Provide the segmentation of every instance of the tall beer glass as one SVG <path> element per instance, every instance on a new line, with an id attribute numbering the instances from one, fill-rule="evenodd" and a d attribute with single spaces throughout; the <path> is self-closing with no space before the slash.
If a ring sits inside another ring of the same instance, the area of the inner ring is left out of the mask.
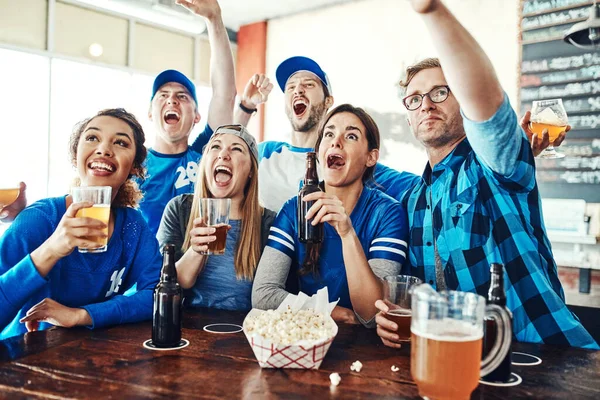
<path id="1" fill-rule="evenodd" d="M 411 299 L 412 289 L 423 282 L 417 277 L 402 275 L 391 275 L 384 278 L 384 301 L 390 310 L 385 314 L 388 319 L 396 323 L 398 327 L 397 333 L 400 341 L 410 341 L 411 335 L 410 331 L 412 310 L 411 305 Z"/>
<path id="2" fill-rule="evenodd" d="M 564 132 L 568 123 L 567 114 L 565 110 L 561 99 L 551 99 L 553 100 L 533 101 L 530 120 L 530 128 L 532 132 L 537 134 L 541 139 L 543 130 L 547 128 L 550 144 L 542 153 L 539 157 L 544 158 L 561 158 L 566 155 L 558 153 L 552 145 L 561 132 Z"/>
<path id="3" fill-rule="evenodd" d="M 108 236 L 108 228 L 110 217 L 110 210 L 112 198 L 112 187 L 108 186 L 83 186 L 81 187 L 72 187 L 71 192 L 74 204 L 85 201 L 94 203 L 92 207 L 80 209 L 75 216 L 78 218 L 87 217 L 96 219 L 101 221 L 108 226 L 102 231 Z M 99 247 L 91 248 L 78 248 L 79 253 L 94 253 L 105 252 L 107 248 L 108 237 L 90 237 L 89 239 L 97 243 Z"/>
<path id="4" fill-rule="evenodd" d="M 229 214 L 231 202 L 231 199 L 227 198 L 202 198 L 200 201 L 200 218 L 202 218 L 204 226 L 215 228 L 215 233 L 212 235 L 216 236 L 216 240 L 208 244 L 208 251 L 202 253 L 204 254 L 209 255 L 220 255 L 224 254 L 226 245 L 227 232 L 229 228 Z"/>
<path id="5" fill-rule="evenodd" d="M 477 387 L 480 375 L 486 375 L 497 367 L 503 360 L 510 347 L 512 329 L 509 316 L 504 309 L 495 305 L 486 305 L 485 298 L 474 293 L 451 291 L 437 292 L 430 286 L 425 284 L 414 288 L 412 302 L 411 343 L 411 374 L 417 384 L 420 396 L 429 399 L 469 399 L 473 390 Z M 484 315 L 496 321 L 498 334 L 492 349 L 486 358 L 481 362 Z"/>

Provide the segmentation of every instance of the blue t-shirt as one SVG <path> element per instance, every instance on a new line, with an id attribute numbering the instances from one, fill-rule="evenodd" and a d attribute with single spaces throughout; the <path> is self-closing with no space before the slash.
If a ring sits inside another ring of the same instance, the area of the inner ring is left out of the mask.
<path id="1" fill-rule="evenodd" d="M 240 237 L 241 220 L 229 220 L 231 228 L 227 234 L 225 254 L 221 255 L 208 256 L 207 263 L 199 275 L 194 286 L 185 292 L 185 304 L 194 307 L 206 307 L 230 310 L 241 310 L 246 311 L 252 309 L 251 302 L 252 281 L 237 279 L 234 266 L 236 246 Z"/>
<path id="2" fill-rule="evenodd" d="M 208 142 L 213 132 L 210 126 L 206 125 L 205 130 L 198 136 L 193 145 L 188 147 L 185 152 L 176 154 L 163 154 L 149 148 L 145 164 L 147 171 L 147 178 L 143 181 L 138 181 L 140 188 L 144 193 L 144 197 L 140 204 L 140 209 L 152 232 L 155 236 L 159 227 L 163 212 L 168 202 L 177 195 L 193 192 L 202 149 Z"/>
<path id="3" fill-rule="evenodd" d="M 367 260 L 381 259 L 404 263 L 407 249 L 408 228 L 406 212 L 400 203 L 378 190 L 364 187 L 350 218 Z M 319 261 L 319 276 L 305 275 L 299 278 L 300 290 L 309 295 L 315 294 L 320 289 L 327 286 L 330 301 L 340 300 L 338 305 L 352 309 L 343 256 L 341 238 L 330 224 L 324 222 L 324 236 Z M 292 259 L 291 271 L 300 271 L 305 255 L 305 245 L 298 241 L 297 210 L 297 196 L 286 202 L 280 211 L 271 229 L 267 245 L 284 253 Z"/>
<path id="4" fill-rule="evenodd" d="M 259 159 L 259 195 L 262 205 L 272 210 L 279 210 L 286 201 L 297 194 L 306 169 L 306 153 L 315 149 L 296 147 L 284 142 L 269 141 L 260 143 L 258 147 Z M 400 200 L 405 193 L 417 184 L 419 177 L 411 173 L 397 171 L 378 163 L 374 172 L 374 185 L 372 181 L 368 184 L 381 190 L 396 200 Z M 322 177 L 320 169 L 318 175 Z"/>
<path id="5" fill-rule="evenodd" d="M 0 239 L 0 340 L 27 332 L 25 325 L 19 322 L 29 309 L 47 297 L 65 306 L 86 309 L 91 317 L 93 328 L 151 319 L 153 304 L 152 295 L 160 275 L 161 259 L 157 241 L 139 212 L 131 208 L 120 207 L 111 209 L 115 216 L 114 230 L 105 253 L 85 254 L 75 250 L 69 255 L 59 260 L 45 278 L 40 275 L 32 261 L 30 254 L 52 235 L 66 211 L 65 197 L 42 199 L 22 211 Z M 46 329 L 52 325 L 41 322 L 39 329 Z M 125 291 L 137 285 L 137 291 L 130 291 L 124 296 Z"/>

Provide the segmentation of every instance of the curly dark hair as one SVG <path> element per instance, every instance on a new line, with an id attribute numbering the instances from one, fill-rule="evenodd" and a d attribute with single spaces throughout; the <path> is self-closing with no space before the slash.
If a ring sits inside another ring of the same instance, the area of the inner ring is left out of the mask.
<path id="1" fill-rule="evenodd" d="M 74 130 L 70 137 L 69 141 L 70 157 L 71 163 L 76 164 L 77 156 L 77 150 L 81 135 L 85 130 L 88 124 L 95 118 L 103 116 L 108 116 L 116 118 L 128 124 L 132 128 L 136 152 L 133 165 L 135 171 L 120 188 L 113 203 L 116 207 L 136 207 L 143 196 L 136 182 L 132 179 L 136 177 L 142 180 L 145 178 L 146 172 L 143 164 L 147 155 L 147 150 L 144 145 L 145 139 L 145 135 L 142 127 L 134 115 L 121 108 L 115 108 L 102 110 L 92 117 L 84 119 L 75 125 Z M 81 181 L 76 178 L 74 185 L 79 186 Z"/>

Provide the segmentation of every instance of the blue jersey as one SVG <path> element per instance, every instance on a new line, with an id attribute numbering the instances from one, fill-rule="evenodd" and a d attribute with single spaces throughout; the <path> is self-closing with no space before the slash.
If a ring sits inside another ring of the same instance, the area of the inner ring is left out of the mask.
<path id="1" fill-rule="evenodd" d="M 297 194 L 306 169 L 306 153 L 315 149 L 296 147 L 284 142 L 261 142 L 258 147 L 259 159 L 259 196 L 262 204 L 267 208 L 273 210 L 279 210 L 286 201 Z M 411 189 L 419 182 L 419 177 L 411 173 L 397 171 L 378 163 L 374 172 L 374 178 L 375 184 L 370 185 L 381 190 L 396 200 L 400 200 L 406 191 Z M 322 176 L 319 169 L 319 176 Z"/>
<path id="2" fill-rule="evenodd" d="M 205 129 L 185 152 L 176 154 L 163 154 L 149 148 L 145 165 L 147 172 L 147 177 L 143 182 L 137 181 L 144 195 L 144 199 L 140 202 L 140 209 L 151 230 L 155 236 L 159 227 L 163 212 L 168 202 L 173 198 L 182 194 L 193 193 L 195 185 L 197 172 L 203 146 L 209 141 L 213 131 L 207 124 Z"/>
<path id="3" fill-rule="evenodd" d="M 350 218 L 367 260 L 381 259 L 404 263 L 407 249 L 408 228 L 406 212 L 400 203 L 378 190 L 364 187 Z M 338 305 L 352 309 L 343 256 L 341 238 L 330 224 L 324 223 L 324 238 L 320 254 L 318 276 L 309 275 L 299 276 L 299 290 L 309 295 L 315 294 L 321 288 L 328 286 L 330 301 L 340 300 Z M 292 259 L 291 271 L 299 271 L 305 256 L 305 245 L 298 241 L 297 210 L 297 196 L 286 202 L 278 215 L 271 229 L 267 245 L 284 253 Z"/>
<path id="4" fill-rule="evenodd" d="M 65 197 L 41 199 L 22 211 L 0 239 L 0 340 L 26 332 L 25 325 L 19 322 L 29 309 L 47 297 L 65 306 L 86 309 L 92 320 L 92 327 L 98 328 L 110 325 L 146 320 L 151 318 L 153 289 L 158 282 L 162 262 L 157 240 L 148 229 L 139 211 L 126 207 L 111 208 L 115 216 L 114 228 L 106 253 L 86 254 L 75 251 L 59 260 L 46 277 L 42 277 L 33 263 L 30 254 L 52 235 L 66 211 Z M 39 329 L 46 329 L 52 325 L 42 322 Z M 135 286 L 137 291 L 127 291 Z"/>

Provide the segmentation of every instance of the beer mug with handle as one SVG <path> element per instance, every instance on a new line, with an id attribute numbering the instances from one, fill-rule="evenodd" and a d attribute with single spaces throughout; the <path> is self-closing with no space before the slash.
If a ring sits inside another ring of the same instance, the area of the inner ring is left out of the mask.
<path id="1" fill-rule="evenodd" d="M 417 384 L 420 396 L 429 399 L 469 399 L 473 390 L 477 387 L 480 377 L 494 370 L 502 361 L 510 348 L 512 329 L 509 316 L 504 309 L 495 305 L 486 305 L 485 298 L 474 293 L 451 291 L 436 292 L 430 285 L 424 284 L 414 289 L 412 297 L 411 346 L 411 374 Z M 487 357 L 481 361 L 484 317 L 492 318 L 497 325 L 497 333 L 496 342 Z"/>

